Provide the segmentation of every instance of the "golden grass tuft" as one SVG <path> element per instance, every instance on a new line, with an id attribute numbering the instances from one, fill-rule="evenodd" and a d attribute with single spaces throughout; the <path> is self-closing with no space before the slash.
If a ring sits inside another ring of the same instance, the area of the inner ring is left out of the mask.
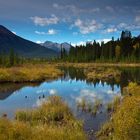
<path id="1" fill-rule="evenodd" d="M 0 68 L 0 82 L 40 82 L 45 80 L 49 80 L 57 78 L 63 75 L 63 74 L 55 65 L 45 64 L 40 64 L 42 65 L 37 64 L 33 65 L 34 64 L 25 64 L 27 65 L 23 65 L 18 67 L 4 68 Z"/>
<path id="2" fill-rule="evenodd" d="M 111 118 L 109 122 L 105 123 L 97 133 L 97 136 L 99 140 L 103 140 L 101 139 L 108 140 L 139 140 L 140 138 L 140 86 L 134 83 L 130 83 L 128 87 L 124 90 L 125 92 L 123 100 L 118 105 L 118 100 L 115 100 L 115 106 L 117 106 L 115 112 L 113 113 Z"/>
<path id="3" fill-rule="evenodd" d="M 0 121 L 0 140 L 80 140 L 86 140 L 86 136 L 83 130 L 83 122 L 79 121 L 73 116 L 71 111 L 66 103 L 60 97 L 56 96 L 52 96 L 47 99 L 45 103 L 39 107 L 35 109 L 26 111 L 27 110 L 22 111 L 18 111 L 16 114 L 16 119 L 14 120 L 9 120 L 5 118 L 1 118 Z"/>

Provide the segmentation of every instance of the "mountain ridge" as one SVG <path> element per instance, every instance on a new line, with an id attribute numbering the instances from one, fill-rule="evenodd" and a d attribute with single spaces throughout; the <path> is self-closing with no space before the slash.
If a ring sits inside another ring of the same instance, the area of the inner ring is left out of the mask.
<path id="1" fill-rule="evenodd" d="M 70 49 L 71 46 L 72 48 L 72 45 L 66 42 L 60 43 L 50 41 L 46 41 L 43 43 L 40 44 L 45 47 L 53 50 L 58 52 L 59 54 L 61 51 L 61 47 L 64 48 L 68 53 Z"/>
<path id="2" fill-rule="evenodd" d="M 13 33 L 8 29 L 2 25 L 0 25 L 0 53 L 7 53 L 5 54 L 9 53 L 9 52 L 12 48 L 14 51 L 15 52 L 22 56 L 27 57 L 55 57 L 59 54 L 58 53 L 51 49 L 46 48 L 41 46 L 41 45 L 38 44 L 23 38 Z"/>

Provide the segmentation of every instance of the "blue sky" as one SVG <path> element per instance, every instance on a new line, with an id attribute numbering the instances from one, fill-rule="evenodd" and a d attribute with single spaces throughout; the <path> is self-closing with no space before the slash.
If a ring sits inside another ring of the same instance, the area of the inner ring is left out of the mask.
<path id="1" fill-rule="evenodd" d="M 94 39 L 99 41 L 104 40 L 106 41 L 111 39 L 113 35 L 116 39 L 120 36 L 121 31 L 126 29 L 131 30 L 133 35 L 136 36 L 140 34 L 140 0 L 80 0 L 0 0 L 0 24 L 1 24 L 7 27 L 18 35 L 35 42 L 43 42 L 47 40 L 57 42 L 70 42 L 73 44 L 78 44 L 81 42 L 89 41 Z"/>

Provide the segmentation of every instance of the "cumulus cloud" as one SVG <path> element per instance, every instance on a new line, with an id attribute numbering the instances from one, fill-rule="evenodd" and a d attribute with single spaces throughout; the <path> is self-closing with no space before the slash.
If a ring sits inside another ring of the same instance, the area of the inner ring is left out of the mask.
<path id="1" fill-rule="evenodd" d="M 34 23 L 36 25 L 43 26 L 47 26 L 53 24 L 57 24 L 59 22 L 59 18 L 57 17 L 53 14 L 52 13 L 51 17 L 47 18 L 46 16 L 46 18 L 35 16 L 36 17 L 31 17 L 31 19 Z"/>
<path id="2" fill-rule="evenodd" d="M 120 29 L 126 28 L 128 25 L 125 23 L 123 22 L 117 25 L 119 26 L 116 26 Z"/>
<path id="3" fill-rule="evenodd" d="M 47 34 L 52 35 L 56 34 L 57 33 L 56 30 L 52 29 L 49 29 Z"/>
<path id="4" fill-rule="evenodd" d="M 41 35 L 48 35 L 46 34 L 50 35 L 53 35 L 57 33 L 57 31 L 53 29 L 49 29 L 48 32 L 45 32 L 35 31 L 36 34 Z"/>
<path id="5" fill-rule="evenodd" d="M 73 46 L 79 45 L 78 46 L 82 45 L 86 45 L 86 43 L 93 43 L 93 41 L 89 40 L 87 41 L 81 41 L 76 43 L 72 43 L 72 47 Z M 102 42 L 106 43 L 112 40 L 110 38 L 106 38 L 104 39 L 97 39 L 96 41 L 100 43 L 101 45 L 101 41 Z"/>
<path id="6" fill-rule="evenodd" d="M 80 33 L 85 34 L 93 33 L 94 32 L 102 27 L 102 24 L 97 23 L 95 20 L 88 21 L 84 21 L 84 23 L 81 19 L 77 19 L 75 22 L 74 26 L 79 28 L 80 32 Z"/>
<path id="7" fill-rule="evenodd" d="M 97 42 L 99 42 L 101 45 L 101 41 L 102 42 L 106 43 L 110 41 L 112 39 L 106 38 L 108 39 L 98 39 Z"/>
<path id="8" fill-rule="evenodd" d="M 42 41 L 38 40 L 37 39 L 36 43 L 39 44 L 44 43 Z"/>
<path id="9" fill-rule="evenodd" d="M 121 23 L 116 26 L 117 29 L 121 31 L 126 29 L 129 30 L 136 30 L 140 29 L 140 16 L 138 16 L 135 18 L 135 22 L 137 23 L 133 24 L 135 23 L 130 24 L 126 23 Z"/>
<path id="10" fill-rule="evenodd" d="M 78 46 L 82 45 L 86 45 L 86 41 L 79 41 L 81 42 L 73 43 L 72 42 L 72 46 L 74 46 L 78 45 Z"/>
<path id="11" fill-rule="evenodd" d="M 117 28 L 107 28 L 105 32 L 108 33 L 112 33 L 117 31 Z"/>
<path id="12" fill-rule="evenodd" d="M 95 12 L 99 12 L 100 10 L 100 8 L 98 7 L 93 8 L 89 9 L 91 8 L 86 9 L 78 7 L 74 5 L 61 5 L 57 3 L 54 3 L 53 5 L 53 9 L 54 8 L 58 10 L 68 10 L 72 12 L 74 14 L 87 13 Z"/>
<path id="13" fill-rule="evenodd" d="M 35 31 L 36 34 L 41 35 L 46 35 L 48 33 L 45 32 Z"/>

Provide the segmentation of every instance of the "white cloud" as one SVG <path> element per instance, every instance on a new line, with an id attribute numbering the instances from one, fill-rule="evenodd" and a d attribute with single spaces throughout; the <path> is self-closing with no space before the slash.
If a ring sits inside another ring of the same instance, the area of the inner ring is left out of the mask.
<path id="1" fill-rule="evenodd" d="M 58 93 L 56 89 L 50 89 L 49 92 L 50 95 L 54 95 Z"/>
<path id="2" fill-rule="evenodd" d="M 110 41 L 112 39 L 98 39 L 97 42 L 99 42 L 101 45 L 101 41 L 102 42 L 106 43 Z"/>
<path id="3" fill-rule="evenodd" d="M 135 24 L 133 23 L 134 24 L 121 23 L 117 26 L 116 26 L 119 31 L 120 29 L 120 31 L 125 29 L 130 30 L 136 30 L 140 29 L 140 16 L 136 16 L 135 20 Z"/>
<path id="4" fill-rule="evenodd" d="M 49 29 L 48 32 L 45 32 L 35 31 L 36 34 L 41 35 L 48 35 L 46 34 L 50 35 L 53 35 L 57 33 L 57 31 L 53 29 Z"/>
<path id="5" fill-rule="evenodd" d="M 127 27 L 128 25 L 127 24 L 122 22 L 122 24 L 121 22 L 118 26 L 117 25 L 118 29 L 123 29 Z"/>
<path id="6" fill-rule="evenodd" d="M 60 5 L 56 3 L 53 4 L 53 8 L 54 8 L 58 10 L 68 10 L 72 12 L 74 14 L 85 13 L 98 12 L 100 11 L 100 8 L 96 7 L 96 8 L 89 9 L 85 9 L 83 8 L 77 7 L 74 5 Z"/>
<path id="7" fill-rule="evenodd" d="M 31 17 L 31 19 L 34 23 L 36 25 L 43 26 L 47 26 L 53 24 L 57 24 L 59 22 L 59 18 L 52 14 L 51 17 L 47 18 L 37 17 L 39 16 Z"/>
<path id="8" fill-rule="evenodd" d="M 40 44 L 44 42 L 37 40 L 39 41 L 36 41 L 37 44 Z"/>
<path id="9" fill-rule="evenodd" d="M 95 32 L 96 30 L 101 28 L 102 26 L 103 25 L 99 24 L 94 20 L 88 21 L 84 21 L 84 23 L 81 19 L 77 19 L 75 22 L 74 26 L 79 28 L 80 32 L 80 33 L 85 34 L 87 34 Z"/>
<path id="10" fill-rule="evenodd" d="M 56 34 L 57 32 L 53 29 L 49 29 L 47 34 L 52 35 Z"/>
<path id="11" fill-rule="evenodd" d="M 77 43 L 72 43 L 72 47 L 73 46 L 79 45 L 78 46 L 82 45 L 86 45 L 86 41 L 84 42 L 85 41 L 81 41 Z"/>
<path id="12" fill-rule="evenodd" d="M 41 35 L 46 35 L 48 33 L 45 32 L 35 31 L 36 34 Z"/>
<path id="13" fill-rule="evenodd" d="M 117 31 L 117 28 L 109 28 L 105 30 L 105 33 L 112 33 Z"/>
<path id="14" fill-rule="evenodd" d="M 72 47 L 73 46 L 79 45 L 78 46 L 82 45 L 86 45 L 86 43 L 93 43 L 93 41 L 89 40 L 85 41 L 81 41 L 76 43 L 72 43 Z M 108 38 L 104 38 L 106 39 L 97 39 L 96 41 L 100 43 L 101 45 L 101 41 L 102 42 L 106 43 L 112 40 Z"/>

